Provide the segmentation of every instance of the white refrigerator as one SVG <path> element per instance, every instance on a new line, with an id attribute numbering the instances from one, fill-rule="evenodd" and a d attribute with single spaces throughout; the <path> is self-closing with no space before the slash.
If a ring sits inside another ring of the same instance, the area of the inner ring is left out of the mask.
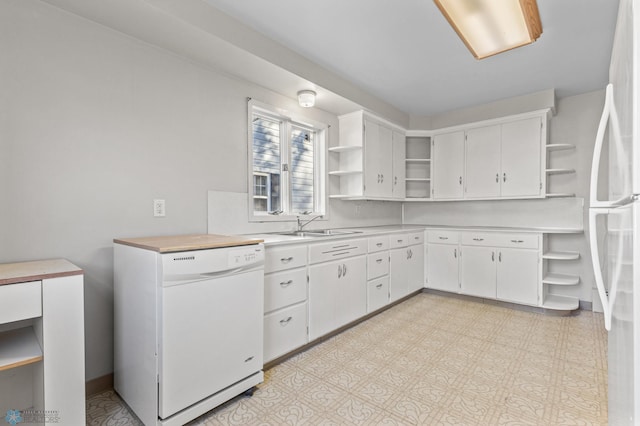
<path id="1" fill-rule="evenodd" d="M 592 167 L 589 218 L 589 234 L 593 265 L 598 293 L 603 307 L 605 327 L 608 331 L 608 349 L 609 423 L 613 425 L 627 425 L 640 424 L 640 200 L 640 147 L 638 95 L 640 88 L 638 84 L 640 36 L 640 3 L 636 0 L 620 0 L 618 15 L 604 108 L 597 134 Z M 608 159 L 608 169 L 599 170 Z"/>

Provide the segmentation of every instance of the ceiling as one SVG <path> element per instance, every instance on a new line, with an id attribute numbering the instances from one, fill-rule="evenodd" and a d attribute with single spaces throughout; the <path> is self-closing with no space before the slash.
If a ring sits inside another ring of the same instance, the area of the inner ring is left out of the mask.
<path id="1" fill-rule="evenodd" d="M 608 69 L 618 4 L 618 0 L 537 0 L 544 32 L 539 40 L 531 45 L 478 61 L 472 56 L 431 0 L 241 0 L 204 0 L 209 4 L 247 25 L 253 29 L 407 114 L 425 116 L 554 88 L 557 96 L 563 97 L 604 88 L 608 79 Z"/>

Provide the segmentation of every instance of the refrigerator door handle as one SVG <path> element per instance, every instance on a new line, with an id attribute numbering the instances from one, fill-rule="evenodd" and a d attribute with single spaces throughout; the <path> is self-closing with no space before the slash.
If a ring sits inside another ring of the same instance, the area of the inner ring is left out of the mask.
<path id="1" fill-rule="evenodd" d="M 611 209 L 601 209 L 591 208 L 589 211 L 589 240 L 592 258 L 593 269 L 598 292 L 602 305 L 604 317 L 605 329 L 611 331 L 611 325 L 613 305 L 615 301 L 615 296 L 617 291 L 618 279 L 613 279 L 608 294 L 604 284 L 604 279 L 601 267 L 600 255 L 598 247 L 596 220 L 599 215 L 607 215 L 613 212 Z"/>
<path id="2" fill-rule="evenodd" d="M 633 202 L 635 194 L 611 201 L 600 201 L 597 196 L 598 188 L 598 179 L 600 162 L 605 136 L 607 125 L 610 121 L 611 127 L 611 141 L 617 148 L 615 152 L 620 156 L 619 160 L 619 164 L 625 164 L 623 147 L 619 121 L 613 98 L 613 86 L 611 83 L 606 86 L 605 101 L 602 114 L 597 131 L 592 161 L 590 185 L 590 207 L 603 208 L 619 207 Z M 623 182 L 629 182 L 627 169 L 623 168 Z M 622 192 L 627 194 L 631 192 L 631 187 L 624 188 Z"/>

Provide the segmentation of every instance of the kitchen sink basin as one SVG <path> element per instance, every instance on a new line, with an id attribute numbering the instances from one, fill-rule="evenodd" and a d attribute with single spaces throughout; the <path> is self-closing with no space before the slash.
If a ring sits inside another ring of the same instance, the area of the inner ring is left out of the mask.
<path id="1" fill-rule="evenodd" d="M 315 237 L 334 236 L 354 234 L 360 233 L 363 231 L 343 230 L 325 229 L 323 230 L 294 231 L 285 232 L 277 233 L 280 235 L 290 236 L 307 237 Z"/>

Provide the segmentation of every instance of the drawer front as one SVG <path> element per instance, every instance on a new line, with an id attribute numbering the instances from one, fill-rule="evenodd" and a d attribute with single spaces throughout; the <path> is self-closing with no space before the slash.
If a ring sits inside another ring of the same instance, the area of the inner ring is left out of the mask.
<path id="1" fill-rule="evenodd" d="M 498 233 L 478 232 L 462 232 L 460 237 L 462 245 L 481 246 L 490 246 L 494 247 L 499 246 L 502 240 L 503 240 Z"/>
<path id="2" fill-rule="evenodd" d="M 371 281 L 367 283 L 367 313 L 372 312 L 384 306 L 389 303 L 389 277 L 383 277 L 378 279 Z"/>
<path id="3" fill-rule="evenodd" d="M 406 247 L 408 244 L 409 238 L 409 234 L 397 234 L 389 236 L 390 246 L 391 249 L 396 248 Z"/>
<path id="4" fill-rule="evenodd" d="M 367 260 L 367 279 L 369 280 L 385 275 L 389 274 L 389 255 L 386 251 L 368 255 Z"/>
<path id="5" fill-rule="evenodd" d="M 267 273 L 300 267 L 306 265 L 307 261 L 307 245 L 295 245 L 297 246 L 267 247 L 265 255 L 265 273 Z"/>
<path id="6" fill-rule="evenodd" d="M 32 318 L 39 317 L 42 315 L 42 298 L 41 281 L 35 281 L 33 282 L 3 285 L 0 286 L 0 324 Z"/>
<path id="7" fill-rule="evenodd" d="M 265 285 L 264 302 L 264 312 L 266 313 L 307 300 L 307 273 L 306 268 L 299 268 L 297 269 L 284 271 L 265 275 L 264 281 Z"/>
<path id="8" fill-rule="evenodd" d="M 414 245 L 423 244 L 424 242 L 424 231 L 410 233 L 408 233 L 408 244 L 410 245 Z"/>
<path id="9" fill-rule="evenodd" d="M 536 249 L 539 247 L 539 238 L 538 234 L 530 234 L 498 234 L 499 241 L 497 245 L 501 247 L 523 248 Z"/>
<path id="10" fill-rule="evenodd" d="M 428 234 L 427 239 L 429 243 L 452 244 L 458 244 L 459 238 L 459 232 L 453 231 L 441 231 L 437 230 L 431 231 L 431 230 L 426 233 Z"/>
<path id="11" fill-rule="evenodd" d="M 369 238 L 368 243 L 368 249 L 369 253 L 373 253 L 379 251 L 388 250 L 389 246 L 389 238 L 388 234 L 383 236 L 378 236 Z"/>
<path id="12" fill-rule="evenodd" d="M 307 335 L 307 302 L 274 312 L 264 316 L 264 362 L 268 362 L 293 350 L 304 345 L 308 342 Z"/>
<path id="13" fill-rule="evenodd" d="M 309 246 L 309 259 L 311 264 L 340 259 L 367 253 L 368 245 L 367 239 L 355 239 L 353 240 L 340 240 L 329 243 L 313 244 Z"/>

